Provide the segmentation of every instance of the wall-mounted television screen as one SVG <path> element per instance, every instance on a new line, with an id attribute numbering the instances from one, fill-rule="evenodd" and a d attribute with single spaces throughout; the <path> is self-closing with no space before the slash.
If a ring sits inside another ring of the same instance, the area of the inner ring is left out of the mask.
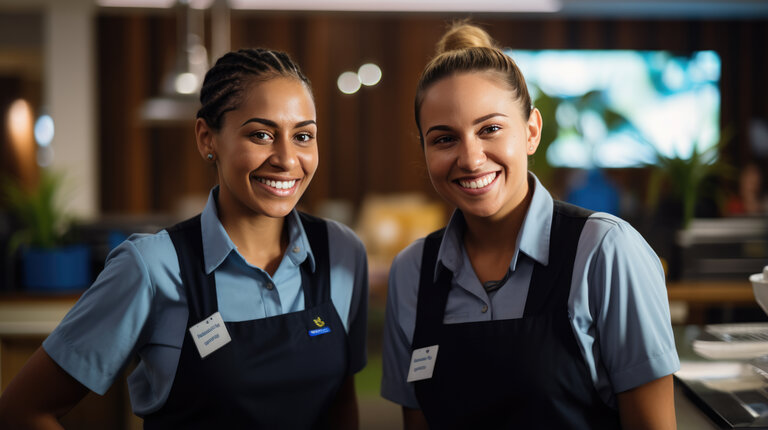
<path id="1" fill-rule="evenodd" d="M 699 51 L 684 55 L 662 51 L 599 50 L 545 50 L 539 51 L 507 50 L 524 74 L 535 105 L 541 110 L 545 119 L 544 127 L 550 137 L 546 157 L 549 164 L 556 167 L 589 168 L 614 168 L 637 167 L 655 162 L 658 153 L 671 157 L 689 158 L 695 147 L 700 153 L 716 145 L 720 136 L 720 95 L 719 86 L 721 63 L 719 55 L 713 51 Z"/>

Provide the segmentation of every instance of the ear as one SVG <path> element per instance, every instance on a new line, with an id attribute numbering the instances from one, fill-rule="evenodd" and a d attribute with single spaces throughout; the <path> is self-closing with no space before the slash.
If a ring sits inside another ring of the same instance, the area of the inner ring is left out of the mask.
<path id="1" fill-rule="evenodd" d="M 542 126 L 542 117 L 540 112 L 537 108 L 533 108 L 529 116 L 527 123 L 527 136 L 526 149 L 527 155 L 533 155 L 536 151 L 540 142 Z"/>
<path id="2" fill-rule="evenodd" d="M 197 147 L 200 154 L 205 161 L 211 161 L 208 157 L 209 154 L 216 154 L 216 149 L 214 144 L 215 132 L 207 123 L 203 118 L 197 118 L 195 125 L 195 132 Z"/>

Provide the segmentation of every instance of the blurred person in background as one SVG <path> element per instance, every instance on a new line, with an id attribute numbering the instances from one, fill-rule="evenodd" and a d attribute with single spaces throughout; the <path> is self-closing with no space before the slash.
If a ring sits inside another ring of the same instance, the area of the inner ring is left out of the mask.
<path id="1" fill-rule="evenodd" d="M 757 162 L 752 161 L 748 163 L 739 171 L 738 182 L 738 193 L 727 200 L 726 210 L 727 215 L 756 215 L 768 213 L 768 194 L 763 189 L 764 176 Z"/>

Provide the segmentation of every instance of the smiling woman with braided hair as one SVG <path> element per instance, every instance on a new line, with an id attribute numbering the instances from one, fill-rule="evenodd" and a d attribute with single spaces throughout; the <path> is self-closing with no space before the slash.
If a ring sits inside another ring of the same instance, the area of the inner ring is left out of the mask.
<path id="1" fill-rule="evenodd" d="M 132 407 L 148 429 L 227 429 L 357 429 L 358 414 L 352 375 L 364 367 L 367 306 L 367 265 L 364 247 L 351 230 L 340 224 L 297 212 L 295 206 L 313 178 L 318 162 L 316 111 L 309 81 L 286 53 L 263 49 L 245 49 L 223 55 L 207 73 L 201 92 L 201 104 L 195 127 L 197 147 L 204 161 L 217 168 L 218 182 L 200 215 L 152 235 L 134 235 L 109 254 L 104 270 L 0 397 L 0 428 L 60 428 L 58 420 L 90 390 L 103 395 L 127 363 L 138 358 L 138 365 L 128 378 Z"/>

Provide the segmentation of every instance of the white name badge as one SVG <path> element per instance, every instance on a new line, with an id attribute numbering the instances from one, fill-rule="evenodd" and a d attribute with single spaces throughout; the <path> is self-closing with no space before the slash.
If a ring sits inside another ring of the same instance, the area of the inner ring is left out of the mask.
<path id="1" fill-rule="evenodd" d="M 193 326 L 189 330 L 201 357 L 204 358 L 213 352 L 230 342 L 231 339 L 219 311 Z"/>
<path id="2" fill-rule="evenodd" d="M 412 382 L 425 379 L 428 379 L 432 377 L 438 351 L 438 345 L 434 345 L 428 347 L 417 349 L 413 351 L 410 364 L 407 382 Z"/>

